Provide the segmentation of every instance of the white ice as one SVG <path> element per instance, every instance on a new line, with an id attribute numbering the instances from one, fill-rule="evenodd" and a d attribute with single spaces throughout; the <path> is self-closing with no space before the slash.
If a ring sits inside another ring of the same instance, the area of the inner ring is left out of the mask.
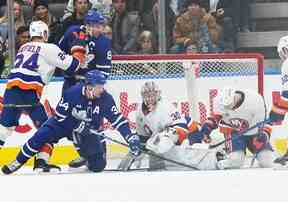
<path id="1" fill-rule="evenodd" d="M 0 202 L 219 202 L 283 202 L 287 200 L 288 178 L 288 170 L 284 170 L 262 169 L 256 168 L 236 170 L 214 171 L 172 171 L 150 172 L 145 171 L 131 172 L 117 172 L 89 173 L 75 173 L 67 174 L 68 170 L 64 170 L 64 174 L 42 175 L 36 175 L 31 173 L 31 168 L 23 168 L 12 176 L 0 176 Z"/>

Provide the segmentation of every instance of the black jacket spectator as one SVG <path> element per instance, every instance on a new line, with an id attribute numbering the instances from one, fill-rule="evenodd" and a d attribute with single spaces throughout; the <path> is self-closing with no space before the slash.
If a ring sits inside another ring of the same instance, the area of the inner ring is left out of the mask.
<path id="1" fill-rule="evenodd" d="M 138 14 L 138 12 L 128 12 L 126 9 L 126 0 L 113 0 L 112 4 L 115 10 L 114 16 L 112 18 L 111 26 L 113 31 L 113 35 L 112 46 L 114 53 L 119 54 L 130 54 L 135 53 L 136 49 L 136 43 L 139 32 L 140 24 L 140 18 Z"/>
<path id="2" fill-rule="evenodd" d="M 64 34 L 66 30 L 68 30 L 69 27 L 75 25 L 83 25 L 84 23 L 84 18 L 88 10 L 90 5 L 88 0 L 84 1 L 83 0 L 79 1 L 80 0 L 74 0 L 73 3 L 74 11 L 70 17 L 65 18 L 59 27 L 57 31 L 56 43 L 57 42 L 58 42 Z"/>
<path id="3" fill-rule="evenodd" d="M 158 5 L 157 0 L 151 11 L 142 15 L 143 27 L 144 30 L 150 30 L 156 37 L 156 44 L 158 44 Z M 173 30 L 175 23 L 176 18 L 174 13 L 172 9 L 170 8 L 170 4 L 171 0 L 166 0 L 165 4 L 166 26 L 166 40 L 167 48 L 171 47 L 173 40 Z"/>

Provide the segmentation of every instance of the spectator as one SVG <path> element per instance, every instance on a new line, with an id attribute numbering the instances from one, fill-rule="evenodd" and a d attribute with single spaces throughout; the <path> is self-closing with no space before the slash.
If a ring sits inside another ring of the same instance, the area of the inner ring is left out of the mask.
<path id="1" fill-rule="evenodd" d="M 128 12 L 126 9 L 126 1 L 128 0 L 113 0 L 112 5 L 115 10 L 115 12 L 112 18 L 112 23 L 111 21 L 113 33 L 112 47 L 116 54 L 128 54 L 135 53 L 136 49 L 136 45 L 137 37 L 139 32 L 140 24 L 140 18 L 138 14 L 139 13 L 135 11 L 133 12 Z"/>
<path id="2" fill-rule="evenodd" d="M 69 27 L 75 25 L 83 25 L 84 23 L 84 18 L 89 8 L 89 1 L 87 0 L 73 0 L 73 5 L 74 9 L 72 15 L 68 16 L 70 17 L 65 18 L 61 24 L 62 25 L 58 27 L 57 33 L 56 42 L 60 42 L 59 41 L 64 34 L 66 30 L 68 30 Z"/>
<path id="3" fill-rule="evenodd" d="M 89 0 L 89 7 L 97 9 L 100 13 L 108 19 L 110 19 L 111 15 L 111 8 L 112 0 Z M 67 6 L 64 12 L 63 20 L 72 15 L 74 11 L 74 6 L 73 1 L 75 0 L 69 0 L 67 4 Z"/>
<path id="4" fill-rule="evenodd" d="M 176 16 L 180 15 L 182 13 L 180 12 L 184 10 L 183 6 L 184 7 L 185 0 L 171 0 L 170 6 Z"/>
<path id="5" fill-rule="evenodd" d="M 158 31 L 159 33 L 158 25 L 159 5 L 159 4 L 158 0 L 154 3 L 152 10 L 148 13 L 144 13 L 142 19 L 143 17 L 143 29 L 145 30 L 149 30 L 155 35 L 156 41 L 156 46 L 158 46 Z M 172 0 L 166 0 L 165 4 L 165 8 L 166 28 L 166 33 L 165 31 L 166 37 L 166 44 L 167 48 L 170 48 L 172 44 L 173 38 L 173 28 L 175 24 L 175 19 L 176 19 L 175 15 L 173 11 L 170 7 L 170 1 Z"/>
<path id="6" fill-rule="evenodd" d="M 231 18 L 235 31 L 249 31 L 249 25 L 248 27 L 249 21 L 249 5 L 251 1 L 252 0 L 202 0 L 207 10 L 208 11 L 212 13 L 214 12 L 217 16 L 218 17 L 227 18 L 227 17 Z M 220 10 L 217 14 L 216 10 Z"/>
<path id="7" fill-rule="evenodd" d="M 237 0 L 236 3 L 235 14 L 235 25 L 238 30 L 238 31 L 245 32 L 250 32 L 249 27 L 250 8 L 250 6 L 251 0 Z"/>
<path id="8" fill-rule="evenodd" d="M 187 0 L 186 3 L 187 10 L 179 16 L 176 20 L 174 31 L 174 38 L 175 44 L 170 50 L 170 52 L 174 53 L 178 51 L 185 52 L 187 47 L 188 47 L 194 51 L 195 47 L 197 47 L 198 52 L 217 52 L 219 39 L 220 38 L 221 30 L 219 26 L 217 26 L 215 18 L 206 12 L 202 7 L 201 9 L 199 0 Z"/>
<path id="9" fill-rule="evenodd" d="M 236 39 L 237 33 L 240 29 L 240 13 L 243 11 L 240 8 L 240 0 L 214 0 L 212 5 L 211 1 L 207 0 L 202 0 L 205 5 L 206 10 L 213 15 L 217 19 L 217 23 L 223 27 L 223 33 L 221 41 L 221 48 L 222 48 L 224 52 L 232 52 L 236 50 Z M 248 21 L 247 19 L 247 25 L 246 23 L 248 29 Z M 247 13 L 247 17 L 248 19 L 248 15 Z"/>
<path id="10" fill-rule="evenodd" d="M 137 43 L 138 47 L 137 53 L 140 54 L 151 54 L 155 53 L 155 44 L 154 40 L 153 33 L 150 31 L 145 30 L 139 35 Z"/>
<path id="11" fill-rule="evenodd" d="M 49 29 L 49 37 L 48 42 L 51 43 L 56 43 L 57 30 L 59 25 L 59 21 L 49 12 L 49 9 L 47 0 L 34 0 L 33 9 L 33 14 L 32 21 L 35 21 L 40 20 L 44 22 L 48 25 Z"/>
<path id="12" fill-rule="evenodd" d="M 91 4 L 92 4 L 92 8 L 94 8 L 98 10 L 104 17 L 110 20 L 111 18 L 111 12 L 112 4 L 112 0 L 90 0 Z"/>
<path id="13" fill-rule="evenodd" d="M 25 26 L 25 23 L 22 9 L 22 5 L 21 1 L 15 0 L 14 3 L 14 17 L 15 27 L 15 31 L 21 26 Z M 0 33 L 3 40 L 6 40 L 8 37 L 8 19 L 7 10 L 6 13 L 1 19 L 0 17 Z"/>
<path id="14" fill-rule="evenodd" d="M 155 49 L 155 40 L 152 32 L 151 31 L 143 30 L 145 31 L 141 32 L 138 38 L 137 43 L 138 47 L 137 48 L 137 54 L 143 55 L 146 54 L 153 54 L 156 52 Z M 161 68 L 158 64 L 146 63 L 145 64 L 141 64 L 141 68 L 137 73 L 145 75 L 155 75 L 160 73 L 160 68 Z"/>
<path id="15" fill-rule="evenodd" d="M 28 42 L 29 42 L 30 38 L 29 31 L 29 27 L 25 26 L 22 26 L 18 28 L 16 32 L 16 53 L 20 47 L 24 44 Z"/>

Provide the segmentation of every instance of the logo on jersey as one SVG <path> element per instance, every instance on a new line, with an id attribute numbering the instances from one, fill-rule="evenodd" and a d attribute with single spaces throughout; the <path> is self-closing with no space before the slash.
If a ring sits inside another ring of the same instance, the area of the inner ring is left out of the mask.
<path id="1" fill-rule="evenodd" d="M 242 119 L 238 118 L 231 118 L 233 119 L 229 119 L 229 123 L 226 125 L 230 125 L 228 126 L 230 127 L 237 130 L 238 131 L 242 131 L 248 128 L 249 128 L 249 124 L 247 120 Z"/>
<path id="2" fill-rule="evenodd" d="M 99 106 L 95 106 L 94 111 L 93 109 L 93 114 L 96 114 L 94 113 L 99 114 L 100 112 L 100 107 Z"/>

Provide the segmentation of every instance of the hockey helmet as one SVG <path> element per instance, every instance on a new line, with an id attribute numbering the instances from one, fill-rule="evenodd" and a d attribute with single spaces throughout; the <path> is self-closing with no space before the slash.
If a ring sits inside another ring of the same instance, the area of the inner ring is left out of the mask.
<path id="1" fill-rule="evenodd" d="M 85 84 L 88 85 L 104 85 L 106 82 L 107 78 L 101 71 L 97 70 L 92 70 L 88 72 L 85 75 Z"/>
<path id="2" fill-rule="evenodd" d="M 96 98 L 99 98 L 104 91 L 104 85 L 106 82 L 106 77 L 101 71 L 97 70 L 93 70 L 88 72 L 85 74 L 85 94 L 88 99 L 92 100 Z"/>
<path id="3" fill-rule="evenodd" d="M 48 27 L 46 23 L 42 21 L 33 21 L 30 25 L 29 29 L 29 33 L 31 38 L 34 37 L 41 37 L 46 41 L 48 41 L 49 31 Z"/>
<path id="4" fill-rule="evenodd" d="M 161 98 L 161 91 L 158 86 L 154 81 L 147 81 L 149 82 L 145 82 L 141 89 L 141 93 L 142 99 L 145 105 L 155 105 Z"/>
<path id="5" fill-rule="evenodd" d="M 95 9 L 90 9 L 87 13 L 84 19 L 84 23 L 87 24 L 105 24 L 106 21 L 102 14 L 100 13 Z"/>
<path id="6" fill-rule="evenodd" d="M 288 36 L 283 36 L 285 37 L 280 38 L 279 43 L 278 41 L 277 49 L 279 56 L 282 60 L 284 60 L 288 58 Z"/>
<path id="7" fill-rule="evenodd" d="M 226 87 L 222 89 L 220 89 L 219 94 L 219 104 L 226 108 L 226 107 L 233 108 L 235 95 L 236 94 L 236 90 L 230 87 Z"/>

